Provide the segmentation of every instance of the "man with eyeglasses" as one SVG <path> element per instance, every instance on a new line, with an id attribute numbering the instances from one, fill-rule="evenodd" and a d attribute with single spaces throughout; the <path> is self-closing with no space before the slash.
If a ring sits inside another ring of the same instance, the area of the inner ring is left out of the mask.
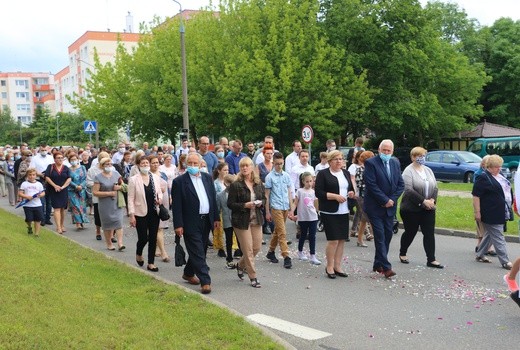
<path id="1" fill-rule="evenodd" d="M 213 152 L 209 151 L 209 143 L 210 145 L 209 139 L 207 136 L 203 136 L 201 137 L 200 137 L 198 146 L 199 150 L 198 152 L 202 157 L 206 163 L 208 170 L 209 174 L 211 175 L 218 164 L 218 158 Z"/>
<path id="2" fill-rule="evenodd" d="M 373 229 L 374 238 L 376 251 L 372 271 L 382 273 L 386 278 L 390 278 L 396 275 L 387 257 L 391 240 L 393 235 L 393 223 L 396 212 L 398 199 L 404 191 L 404 181 L 401 175 L 401 171 L 399 162 L 396 158 L 392 158 L 394 147 L 393 141 L 386 139 L 381 142 L 379 149 L 379 156 L 370 158 L 365 161 L 365 166 L 364 175 L 365 185 L 364 210 L 368 217 Z"/>
<path id="3" fill-rule="evenodd" d="M 273 169 L 266 177 L 265 185 L 266 201 L 265 209 L 266 213 L 266 220 L 270 222 L 274 220 L 274 228 L 269 245 L 269 249 L 266 257 L 273 263 L 278 263 L 275 253 L 276 246 L 279 245 L 282 256 L 284 260 L 284 267 L 288 269 L 292 267 L 292 262 L 290 256 L 286 234 L 286 221 L 292 203 L 291 186 L 291 180 L 289 174 L 283 170 L 284 161 L 283 156 L 279 151 L 273 154 Z"/>

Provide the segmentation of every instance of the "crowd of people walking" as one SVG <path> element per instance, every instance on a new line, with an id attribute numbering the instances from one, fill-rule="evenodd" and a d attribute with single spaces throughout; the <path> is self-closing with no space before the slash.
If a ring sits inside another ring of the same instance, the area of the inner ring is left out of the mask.
<path id="1" fill-rule="evenodd" d="M 211 293 L 210 269 L 206 262 L 209 247 L 213 247 L 219 256 L 226 259 L 226 267 L 236 270 L 238 278 L 243 279 L 247 273 L 251 287 L 261 288 L 255 261 L 264 243 L 268 245 L 266 257 L 271 263 L 278 264 L 277 249 L 282 258 L 284 268 L 291 269 L 294 258 L 319 266 L 322 262 L 316 249 L 316 237 L 319 220 L 323 224 L 327 244 L 324 252 L 326 277 L 332 279 L 349 277 L 343 263 L 345 242 L 357 236 L 356 248 L 368 248 L 367 242 L 374 240 L 375 254 L 371 269 L 390 279 L 397 274 L 388 257 L 399 200 L 402 195 L 399 213 L 405 229 L 400 240 L 399 263 L 409 264 L 408 250 L 419 230 L 422 234 L 427 267 L 441 269 L 445 267 L 437 260 L 435 245 L 435 219 L 439 192 L 434 174 L 425 164 L 426 149 L 417 146 L 410 152 L 411 163 L 402 173 L 399 161 L 393 156 L 394 143 L 387 139 L 380 143 L 376 154 L 363 148 L 363 139 L 356 139 L 356 144 L 346 159 L 344 153 L 336 149 L 334 140 L 327 141 L 327 151 L 320 154 L 320 163 L 315 167 L 311 166 L 308 152 L 297 139 L 292 144 L 293 151 L 286 157 L 276 149 L 273 137 L 265 136 L 262 146 L 255 150 L 255 143 L 247 143 L 247 153 L 243 153 L 243 141 L 220 138 L 217 144 L 211 146 L 209 137 L 203 136 L 198 141 L 198 150 L 185 138 L 177 150 L 172 145 L 152 146 L 145 143 L 138 150 L 121 141 L 113 152 L 107 149 L 97 150 L 89 144 L 84 148 L 56 149 L 43 144 L 33 149 L 26 147 L 0 147 L 0 195 L 8 200 L 9 204 L 23 206 L 29 234 L 39 235 L 41 226 L 54 224 L 57 234 L 67 233 L 66 216 L 70 215 L 72 225 L 78 230 L 84 230 L 93 214 L 96 240 L 104 240 L 108 250 L 124 251 L 123 219 L 127 214 L 131 228 L 135 227 L 138 239 L 135 250 L 137 266 L 145 266 L 144 250 L 147 245 L 146 267 L 151 273 L 159 270 L 155 263 L 156 256 L 166 263 L 171 261 L 165 243 L 165 231 L 171 227 L 176 236 L 182 237 L 189 256 L 181 278 L 194 285 L 201 285 L 201 293 Z M 486 255 L 494 249 L 502 267 L 517 274 L 518 267 L 509 260 L 503 232 L 505 223 L 513 217 L 513 193 L 511 183 L 500 174 L 501 157 L 494 155 L 484 159 L 472 191 L 474 214 L 481 235 L 476 250 L 476 262 L 490 263 Z M 286 229 L 287 219 L 296 222 L 298 244 L 296 256 L 291 257 Z M 172 213 L 173 221 L 163 217 L 164 211 Z M 263 233 L 271 234 L 269 242 L 263 240 Z M 511 281 L 512 272 L 504 278 L 511 287 Z"/>

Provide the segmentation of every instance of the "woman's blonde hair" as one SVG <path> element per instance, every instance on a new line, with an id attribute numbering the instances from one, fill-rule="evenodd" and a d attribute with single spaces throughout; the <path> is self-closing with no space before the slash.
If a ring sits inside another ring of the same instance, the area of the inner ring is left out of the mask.
<path id="1" fill-rule="evenodd" d="M 257 184 L 261 184 L 261 180 L 259 176 L 254 170 L 252 167 L 252 171 L 250 175 L 250 179 L 253 183 Z M 240 160 L 239 164 L 239 168 L 240 168 L 244 165 L 249 165 L 253 167 L 253 163 L 250 157 L 245 157 Z M 237 181 L 245 181 L 244 175 L 240 172 L 239 172 L 237 176 Z"/>
<path id="2" fill-rule="evenodd" d="M 339 156 L 343 157 L 343 153 L 342 152 L 338 150 L 335 150 L 330 152 L 329 151 L 327 161 L 330 163 L 333 159 Z"/>
<path id="3" fill-rule="evenodd" d="M 490 155 L 486 162 L 486 168 L 499 167 L 501 167 L 503 164 L 503 159 L 499 156 L 495 154 L 496 155 Z"/>
<path id="4" fill-rule="evenodd" d="M 413 148 L 412 149 L 410 152 L 410 156 L 411 158 L 425 155 L 427 152 L 427 150 L 422 147 L 418 146 Z"/>

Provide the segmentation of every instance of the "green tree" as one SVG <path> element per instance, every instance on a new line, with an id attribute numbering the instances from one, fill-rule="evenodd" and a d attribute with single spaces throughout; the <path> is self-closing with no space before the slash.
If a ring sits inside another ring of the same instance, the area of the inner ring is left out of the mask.
<path id="1" fill-rule="evenodd" d="M 357 75 L 344 58 L 344 50 L 333 47 L 322 34 L 317 22 L 318 4 L 313 1 L 304 0 L 293 2 L 282 0 L 256 1 L 230 1 L 222 5 L 219 20 L 221 41 L 225 55 L 223 70 L 213 72 L 212 77 L 219 101 L 220 111 L 224 112 L 223 118 L 224 126 L 239 136 L 248 139 L 259 139 L 267 134 L 274 135 L 278 145 L 282 146 L 299 137 L 302 125 L 311 124 L 316 132 L 316 142 L 321 143 L 328 138 L 342 135 L 345 123 L 361 114 L 371 101 L 363 74 Z"/>
<path id="2" fill-rule="evenodd" d="M 15 144 L 19 139 L 18 125 L 16 121 L 12 117 L 10 109 L 7 108 L 0 111 L 0 144 Z"/>
<path id="3" fill-rule="evenodd" d="M 237 136 L 246 139 L 259 139 L 268 133 L 274 135 L 279 143 L 298 138 L 302 125 L 311 123 L 319 135 L 317 141 L 342 134 L 348 120 L 359 118 L 371 101 L 362 71 L 356 74 L 345 58 L 344 49 L 332 47 L 321 33 L 316 20 L 318 8 L 314 1 L 304 0 L 290 3 L 286 0 L 255 1 L 231 0 L 223 3 L 219 17 L 209 13 L 197 15 L 186 23 L 186 47 L 188 54 L 188 89 L 190 101 L 190 128 L 193 137 L 201 134 Z M 75 104 L 85 116 L 96 116 L 104 123 L 113 127 L 130 121 L 132 132 L 149 140 L 162 136 L 173 140 L 182 125 L 180 50 L 178 20 L 168 20 L 144 36 L 133 54 L 118 49 L 115 63 L 102 66 L 96 61 L 97 72 L 86 84 L 87 98 L 76 97 Z"/>
<path id="4" fill-rule="evenodd" d="M 53 119 L 49 110 L 41 106 L 37 106 L 35 110 L 33 121 L 29 127 L 27 140 L 32 144 L 48 143 L 51 144 L 55 139 L 53 135 L 55 129 L 54 127 L 54 123 L 51 122 Z"/>
<path id="5" fill-rule="evenodd" d="M 122 45 L 118 46 L 115 62 L 101 65 L 96 53 L 95 58 L 96 74 L 91 75 L 91 79 L 87 80 L 85 88 L 88 92 L 88 97 L 75 96 L 72 102 L 87 119 L 99 121 L 101 134 L 117 128 L 125 128 L 128 122 L 133 137 L 142 137 L 150 141 L 156 140 L 160 137 L 173 139 L 179 128 L 179 114 L 174 112 L 171 104 L 172 96 L 167 93 L 173 89 L 167 79 L 172 75 L 171 60 L 165 58 L 171 50 L 169 43 L 162 46 L 156 44 L 153 36 L 143 35 L 143 39 L 139 44 L 139 48 L 133 52 L 127 52 Z M 165 31 L 164 27 L 157 27 L 157 32 Z"/>
<path id="6" fill-rule="evenodd" d="M 486 72 L 492 77 L 492 81 L 487 85 L 482 96 L 482 101 L 487 119 L 496 123 L 516 127 L 520 127 L 520 122 L 518 117 L 520 114 L 520 50 L 520 21 L 514 21 L 508 18 L 503 18 L 498 20 L 490 27 L 483 28 L 480 33 L 486 45 L 481 48 L 482 52 L 482 59 L 486 67 Z"/>
<path id="7" fill-rule="evenodd" d="M 437 140 L 446 134 L 446 130 L 453 132 L 459 131 L 466 126 L 466 122 L 475 120 L 482 115 L 481 106 L 477 104 L 477 100 L 487 79 L 482 66 L 473 64 L 460 52 L 439 28 L 440 20 L 432 21 L 433 12 L 426 12 L 416 0 L 393 1 L 389 0 L 330 0 L 323 3 L 323 27 L 333 43 L 345 49 L 356 69 L 367 71 L 367 79 L 374 92 L 374 101 L 364 119 L 364 125 L 374 131 L 377 138 L 393 138 L 397 143 L 422 144 Z"/>

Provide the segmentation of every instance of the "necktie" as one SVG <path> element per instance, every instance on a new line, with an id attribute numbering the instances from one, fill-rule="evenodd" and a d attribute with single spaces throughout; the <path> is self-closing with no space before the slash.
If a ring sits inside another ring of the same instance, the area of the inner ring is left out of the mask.
<path id="1" fill-rule="evenodd" d="M 389 180 L 391 177 L 391 175 L 389 163 L 388 161 L 383 162 L 385 163 L 385 167 Z"/>

